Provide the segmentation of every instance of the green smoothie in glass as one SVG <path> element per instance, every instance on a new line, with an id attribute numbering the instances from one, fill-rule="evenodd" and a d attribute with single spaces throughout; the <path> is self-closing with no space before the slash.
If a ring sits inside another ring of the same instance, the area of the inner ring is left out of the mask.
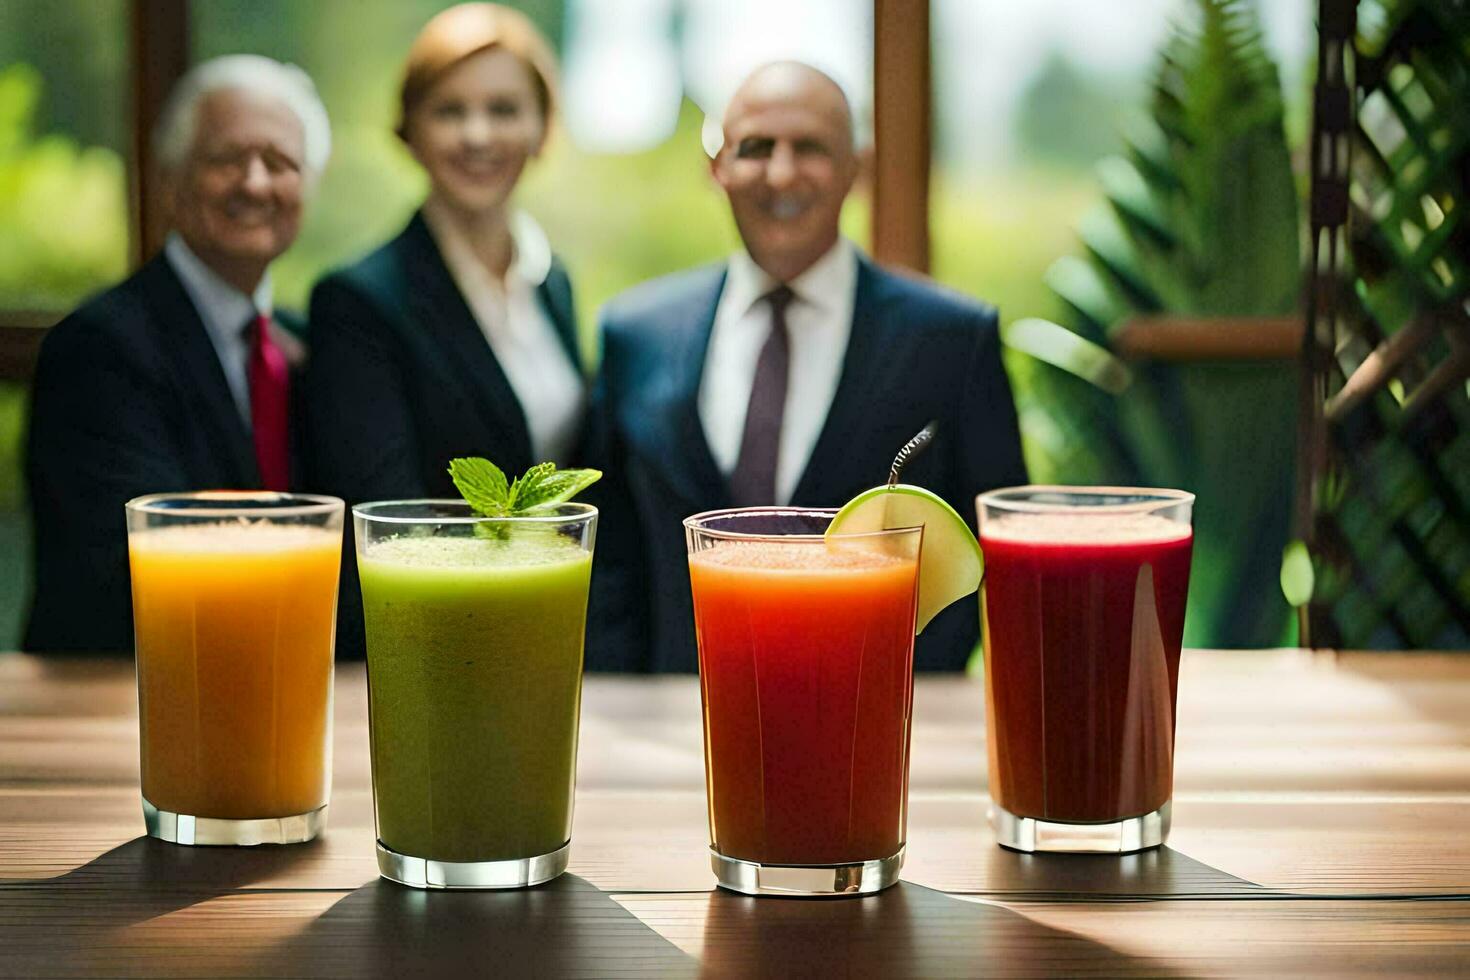
<path id="1" fill-rule="evenodd" d="M 571 826 L 585 625 L 597 509 L 568 502 L 564 474 L 538 468 L 546 482 L 540 495 L 530 490 L 536 470 L 507 487 L 502 479 L 489 485 L 504 501 L 466 493 L 466 501 L 403 501 L 366 504 L 353 508 L 366 629 L 373 782 L 380 871 L 385 877 L 418 887 L 485 888 L 525 886 L 556 877 L 566 866 Z"/>
<path id="2" fill-rule="evenodd" d="M 378 835 L 386 846 L 401 853 L 443 861 L 463 862 L 522 858 L 554 851 L 570 837 L 585 616 L 592 557 L 575 542 L 556 534 L 512 535 L 503 541 L 475 538 L 398 538 L 376 542 L 359 561 L 369 660 L 373 769 Z"/>

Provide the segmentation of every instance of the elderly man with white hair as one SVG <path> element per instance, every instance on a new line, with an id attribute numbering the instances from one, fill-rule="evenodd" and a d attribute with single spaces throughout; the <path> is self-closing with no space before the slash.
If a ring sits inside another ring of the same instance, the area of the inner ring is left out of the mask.
<path id="1" fill-rule="evenodd" d="M 269 265 L 296 240 L 304 204 L 331 151 L 327 114 L 310 79 L 298 68 L 255 55 L 232 55 L 200 64 L 184 75 L 166 105 L 152 139 L 171 232 L 163 249 L 131 277 L 83 305 L 49 332 L 41 347 L 33 391 L 27 474 L 34 520 L 34 593 L 23 646 L 36 651 L 127 650 L 134 645 L 123 503 L 144 493 L 206 489 L 289 489 L 300 462 L 292 458 L 291 367 L 301 359 L 301 345 L 279 325 L 273 310 Z"/>

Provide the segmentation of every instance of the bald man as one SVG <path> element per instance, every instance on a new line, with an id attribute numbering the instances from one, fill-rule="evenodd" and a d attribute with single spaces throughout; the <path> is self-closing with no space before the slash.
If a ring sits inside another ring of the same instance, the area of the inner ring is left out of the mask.
<path id="1" fill-rule="evenodd" d="M 871 263 L 838 229 L 840 211 L 859 171 L 849 104 L 837 83 L 810 66 L 784 61 L 759 68 L 741 84 L 724 113 L 722 147 L 710 163 L 713 177 L 727 196 L 744 248 L 724 262 L 645 283 L 610 302 L 602 314 L 603 362 L 593 406 L 594 445 L 605 476 L 596 499 L 602 508 L 587 661 L 591 670 L 694 671 L 697 659 L 682 519 L 695 512 L 733 506 L 835 507 L 884 480 L 896 450 L 930 420 L 939 420 L 937 440 L 905 470 L 904 481 L 932 488 L 973 524 L 977 492 L 1027 482 L 1010 388 L 1001 364 L 994 309 L 950 292 L 889 273 Z M 916 643 L 916 666 L 926 669 L 961 669 L 978 637 L 978 611 L 973 601 L 957 603 L 933 621 Z"/>

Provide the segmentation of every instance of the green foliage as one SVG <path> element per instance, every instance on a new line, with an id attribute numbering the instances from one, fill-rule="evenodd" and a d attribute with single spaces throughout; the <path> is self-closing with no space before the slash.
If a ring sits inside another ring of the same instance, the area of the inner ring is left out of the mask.
<path id="1" fill-rule="evenodd" d="M 1120 107 L 1132 101 L 1130 87 L 1109 79 L 1084 73 L 1060 51 L 1052 50 L 1020 98 L 1015 115 L 1017 148 L 1024 158 L 1037 164 L 1068 167 L 1086 167 L 1104 155 L 1116 152 L 1120 143 L 1118 132 L 1122 119 Z"/>
<path id="2" fill-rule="evenodd" d="M 126 266 L 127 242 L 125 170 L 121 158 L 108 149 L 80 147 L 68 137 L 56 135 L 37 137 L 32 133 L 42 86 L 36 70 L 19 63 L 0 70 L 0 305 L 12 309 L 65 310 L 88 294 L 122 277 Z"/>
<path id="3" fill-rule="evenodd" d="M 1089 382 L 1098 388 L 1111 394 L 1120 394 L 1132 384 L 1132 373 L 1127 364 L 1112 354 L 1108 349 L 1050 321 L 1036 318 L 1027 318 L 1008 323 L 1001 333 L 1003 342 L 1013 350 L 1030 355 Z"/>
<path id="4" fill-rule="evenodd" d="M 7 52 L 37 29 L 18 8 L 32 5 L 28 2 L 0 10 L 0 308 L 61 312 L 124 275 L 127 255 L 126 184 L 122 159 L 108 148 L 84 148 L 70 138 L 58 135 L 37 136 L 42 102 L 42 78 L 32 66 L 17 62 L 6 65 Z M 22 605 L 29 591 L 24 576 L 29 545 L 28 523 L 23 512 L 22 460 L 26 422 L 27 388 L 19 383 L 0 383 L 0 649 L 15 647 Z M 78 123 L 108 112 L 108 94 L 98 95 L 76 115 Z M 86 70 L 95 70 L 103 58 L 87 61 Z M 63 26 L 56 35 L 87 28 Z M 68 120 L 66 114 L 53 112 L 49 116 Z M 112 24 L 104 15 L 94 23 Z M 41 44 L 54 54 L 54 44 Z"/>
<path id="5" fill-rule="evenodd" d="M 1314 585 L 1314 574 L 1310 555 L 1304 541 L 1292 540 L 1284 550 L 1281 566 L 1280 581 L 1282 592 L 1288 603 L 1295 607 L 1301 607 L 1311 601 Z"/>
<path id="6" fill-rule="evenodd" d="M 1134 313 L 1239 316 L 1281 314 L 1295 309 L 1301 281 L 1297 195 L 1283 131 L 1283 109 L 1276 69 L 1266 53 L 1251 8 L 1241 0 L 1190 0 L 1195 22 L 1177 28 L 1164 49 L 1152 88 L 1151 119 L 1132 123 L 1126 155 L 1101 162 L 1097 173 L 1109 200 L 1079 228 L 1088 262 L 1062 261 L 1049 273 L 1050 282 L 1078 319 L 1084 336 L 1108 335 Z"/>
<path id="7" fill-rule="evenodd" d="M 1016 321 L 1032 318 L 1057 319 L 1062 305 L 1043 279 L 1049 264 L 1073 245 L 1072 225 L 1098 200 L 1097 189 L 1085 170 L 1032 168 L 962 173 L 944 170 L 936 174 L 931 222 L 933 274 L 938 281 L 997 305 L 1005 331 Z M 1028 471 L 1034 481 L 1046 483 L 1100 482 L 1105 474 L 1099 464 L 1098 442 L 1086 428 L 1089 413 L 1057 412 L 1056 405 L 1108 397 L 1086 383 L 1015 349 L 1003 352 L 1016 401 Z"/>
<path id="8" fill-rule="evenodd" d="M 1145 156 L 1157 144 L 1133 143 L 1134 162 L 1160 201 L 1167 225 L 1177 237 L 1173 248 L 1149 248 L 1148 235 L 1135 236 L 1150 281 L 1170 311 L 1212 315 L 1250 315 L 1288 312 L 1295 308 L 1301 283 L 1300 238 L 1296 193 L 1283 131 L 1283 109 L 1277 72 L 1266 52 L 1252 9 L 1240 0 L 1199 0 L 1200 24 L 1177 34 L 1165 51 L 1154 94 L 1154 119 L 1162 131 L 1165 159 Z"/>
<path id="9" fill-rule="evenodd" d="M 132 0 L 5 0 L 0 5 L 0 68 L 21 62 L 35 69 L 46 83 L 34 120 L 35 131 L 66 133 L 82 145 L 101 146 L 125 154 L 130 140 L 129 28 Z"/>
<path id="10" fill-rule="evenodd" d="M 0 649 L 14 649 L 17 644 L 23 603 L 28 599 L 27 569 L 30 546 L 29 524 L 22 506 L 23 496 L 21 463 L 25 434 L 27 391 L 25 386 L 11 382 L 0 382 Z"/>
<path id="11" fill-rule="evenodd" d="M 21 460 L 25 441 L 27 390 L 25 386 L 12 382 L 0 382 L 0 513 L 19 510 L 22 502 Z"/>
<path id="12" fill-rule="evenodd" d="M 1465 246 L 1470 104 L 1470 20 L 1457 0 L 1367 0 L 1359 6 L 1349 95 L 1355 103 L 1347 248 L 1336 256 L 1317 295 L 1334 299 L 1332 336 L 1324 338 L 1315 370 L 1331 410 L 1324 413 L 1325 466 L 1315 472 L 1310 536 L 1315 582 L 1308 611 L 1314 644 L 1358 649 L 1464 649 L 1470 636 L 1470 394 L 1458 341 L 1470 327 L 1470 255 Z"/>
<path id="13" fill-rule="evenodd" d="M 1277 585 L 1292 496 L 1296 379 L 1292 364 L 1224 363 L 1137 364 L 1129 371 L 1105 356 L 1119 329 L 1136 315 L 1243 317 L 1286 314 L 1295 308 L 1301 281 L 1301 246 L 1296 189 L 1283 130 L 1283 109 L 1276 70 L 1265 50 L 1253 10 L 1244 0 L 1188 0 L 1187 11 L 1162 50 L 1151 91 L 1150 117 L 1130 124 L 1125 155 L 1100 162 L 1096 174 L 1108 200 L 1078 225 L 1084 256 L 1060 259 L 1047 272 L 1047 282 L 1061 299 L 1073 338 L 1057 332 L 1057 325 L 1033 320 L 1012 324 L 1006 341 L 1054 369 L 1049 381 L 1062 396 L 1056 411 L 1097 453 L 1098 467 L 1109 480 L 1182 487 L 1196 491 L 1196 541 L 1186 642 L 1196 645 L 1249 646 L 1280 643 L 1290 625 Z"/>

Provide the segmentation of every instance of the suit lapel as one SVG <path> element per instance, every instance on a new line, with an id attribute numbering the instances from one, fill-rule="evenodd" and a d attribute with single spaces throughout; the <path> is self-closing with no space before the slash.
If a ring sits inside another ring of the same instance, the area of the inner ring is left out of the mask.
<path id="1" fill-rule="evenodd" d="M 639 319 L 625 363 L 603 365 L 609 382 L 618 385 L 623 394 L 616 400 L 617 424 L 633 453 L 668 486 L 672 506 L 702 510 L 729 506 L 730 490 L 711 453 L 699 414 L 699 392 L 717 307 L 724 284 L 724 270 L 717 268 L 695 272 L 668 301 Z"/>
<path id="2" fill-rule="evenodd" d="M 232 396 L 217 353 L 200 316 L 166 258 L 160 253 L 142 269 L 145 292 L 166 341 L 165 348 L 174 361 L 180 385 L 205 411 L 198 423 L 207 429 L 240 489 L 259 486 L 260 479 L 252 440 Z"/>
<path id="3" fill-rule="evenodd" d="M 554 265 L 546 278 L 537 288 L 537 295 L 565 351 L 580 375 L 585 371 L 579 343 L 574 310 L 567 281 Z"/>
<path id="4" fill-rule="evenodd" d="M 688 467 L 697 489 L 698 499 L 709 501 L 710 510 L 730 506 L 732 502 L 727 478 L 720 471 L 713 457 L 700 416 L 698 396 L 714 322 L 726 277 L 723 271 L 715 279 L 711 292 L 695 308 L 697 314 L 689 319 L 684 346 L 676 361 L 676 377 L 680 386 L 676 396 L 677 453 Z"/>
<path id="5" fill-rule="evenodd" d="M 517 459 L 505 459 L 501 465 L 518 471 L 531 465 L 532 450 L 528 426 L 518 399 L 435 244 L 422 215 L 416 214 L 403 234 L 416 321 L 437 337 L 454 371 L 473 394 L 482 419 L 491 430 L 503 433 Z"/>
<path id="6" fill-rule="evenodd" d="M 849 441 L 846 433 L 863 428 L 866 416 L 875 411 L 875 395 L 882 388 L 875 382 L 884 375 L 882 327 L 878 309 L 883 297 L 878 275 L 867 260 L 860 257 L 854 301 L 853 321 L 837 389 L 821 431 L 791 498 L 793 506 L 838 506 L 842 501 L 830 498 L 841 491 L 828 487 L 832 478 L 848 470 L 847 448 Z M 873 474 L 874 483 L 878 482 L 884 474 Z"/>

